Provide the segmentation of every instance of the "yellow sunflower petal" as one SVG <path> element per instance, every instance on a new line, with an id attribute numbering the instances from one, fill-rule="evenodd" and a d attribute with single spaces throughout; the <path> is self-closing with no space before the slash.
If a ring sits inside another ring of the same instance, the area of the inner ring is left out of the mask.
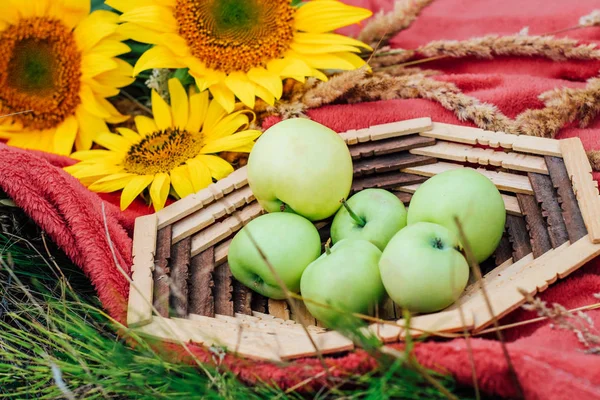
<path id="1" fill-rule="evenodd" d="M 203 131 L 206 137 L 207 142 L 223 137 L 231 135 L 236 132 L 240 130 L 244 130 L 248 128 L 249 124 L 249 119 L 246 111 L 240 111 L 235 113 L 234 113 L 227 116 L 218 122 L 212 129 Z"/>
<path id="2" fill-rule="evenodd" d="M 187 165 L 182 165 L 171 170 L 170 175 L 171 179 L 171 183 L 174 189 L 179 196 L 183 198 L 191 194 L 195 193 Z"/>
<path id="3" fill-rule="evenodd" d="M 120 206 L 121 210 L 125 210 L 146 187 L 152 183 L 154 176 L 152 175 L 136 175 L 127 183 L 122 192 L 120 202 Z"/>
<path id="4" fill-rule="evenodd" d="M 190 49 L 185 39 L 177 34 L 173 33 L 162 33 L 159 44 L 169 48 L 173 53 L 180 57 L 185 57 L 194 58 L 190 56 Z"/>
<path id="5" fill-rule="evenodd" d="M 92 51 L 97 54 L 107 57 L 114 57 L 125 54 L 130 52 L 131 50 L 129 46 L 122 42 L 113 40 L 103 40 L 93 47 Z"/>
<path id="6" fill-rule="evenodd" d="M 135 80 L 133 77 L 133 67 L 129 64 L 121 59 L 115 58 L 114 61 L 118 64 L 118 68 L 105 72 L 94 77 L 93 80 L 103 85 L 107 86 L 124 87 L 130 85 Z"/>
<path id="7" fill-rule="evenodd" d="M 213 178 L 219 180 L 224 178 L 234 171 L 234 169 L 230 163 L 219 157 L 210 155 L 200 155 L 200 156 L 195 157 L 206 165 L 207 165 L 211 172 Z"/>
<path id="8" fill-rule="evenodd" d="M 70 155 L 70 157 L 76 160 L 84 161 L 103 160 L 117 160 L 116 162 L 122 159 L 122 155 L 121 155 L 110 150 L 95 149 L 93 150 L 84 150 L 75 152 Z"/>
<path id="9" fill-rule="evenodd" d="M 171 109 L 173 116 L 173 126 L 184 129 L 188 122 L 189 110 L 189 104 L 187 94 L 179 79 L 173 78 L 168 80 L 168 84 L 171 102 Z"/>
<path id="10" fill-rule="evenodd" d="M 120 173 L 124 171 L 122 166 L 112 164 L 108 163 L 103 163 L 99 162 L 95 164 L 88 165 L 72 174 L 72 175 L 81 180 L 86 180 L 92 182 L 105 177 L 112 174 Z"/>
<path id="11" fill-rule="evenodd" d="M 190 70 L 190 75 L 194 77 L 196 81 L 198 87 L 201 92 L 207 89 L 211 86 L 215 85 L 224 81 L 227 75 L 224 72 L 207 69 L 201 74 L 197 73 L 196 71 Z"/>
<path id="12" fill-rule="evenodd" d="M 81 64 L 82 78 L 92 78 L 98 75 L 111 70 L 119 68 L 117 64 L 112 58 L 101 55 L 103 54 L 90 53 L 83 55 Z"/>
<path id="13" fill-rule="evenodd" d="M 123 12 L 127 12 L 140 7 L 148 6 L 153 4 L 153 0 L 105 0 L 105 4 L 119 11 Z"/>
<path id="14" fill-rule="evenodd" d="M 129 128 L 120 127 L 116 129 L 120 134 L 131 142 L 133 143 L 137 143 L 141 140 L 141 136 L 137 133 Z"/>
<path id="15" fill-rule="evenodd" d="M 104 10 L 97 10 L 91 14 L 77 25 L 74 31 L 75 40 L 82 51 L 88 51 L 103 39 L 109 36 L 115 32 L 117 28 L 118 16 L 117 14 Z"/>
<path id="16" fill-rule="evenodd" d="M 328 81 L 329 78 L 325 74 L 320 71 L 316 69 L 313 69 L 312 74 L 312 76 L 324 82 Z"/>
<path id="17" fill-rule="evenodd" d="M 191 159 L 186 161 L 194 191 L 197 192 L 209 186 L 212 182 L 211 176 L 211 172 L 207 165 L 199 160 L 195 159 Z"/>
<path id="18" fill-rule="evenodd" d="M 302 76 L 310 76 L 311 72 L 311 68 L 307 63 L 297 57 L 293 58 L 287 57 L 283 59 L 272 60 L 267 63 L 267 70 L 271 72 L 275 73 L 283 77 Z"/>
<path id="19" fill-rule="evenodd" d="M 253 148 L 255 144 L 253 141 L 252 143 L 242 146 L 230 149 L 227 151 L 233 152 L 237 152 L 250 153 Z"/>
<path id="20" fill-rule="evenodd" d="M 79 107 L 76 111 L 76 116 L 79 126 L 79 132 L 76 141 L 76 150 L 87 150 L 91 148 L 93 140 L 95 139 L 98 134 L 110 132 L 104 120 L 93 115 L 85 111 L 83 107 Z"/>
<path id="21" fill-rule="evenodd" d="M 163 98 L 154 90 L 152 90 L 151 99 L 152 105 L 152 109 L 155 121 L 158 128 L 162 130 L 172 127 L 172 118 L 171 111 L 169 106 Z"/>
<path id="22" fill-rule="evenodd" d="M 246 145 L 253 141 L 260 136 L 262 132 L 255 130 L 249 130 L 241 132 L 229 136 L 217 139 L 208 143 L 202 148 L 201 153 L 203 154 L 212 153 L 216 153 L 224 151 L 229 151 L 230 149 Z"/>
<path id="23" fill-rule="evenodd" d="M 96 99 L 92 90 L 88 85 L 82 85 L 80 92 L 80 96 L 83 108 L 89 113 L 99 118 L 105 119 L 110 117 L 110 113 L 106 110 L 102 106 Z"/>
<path id="24" fill-rule="evenodd" d="M 274 105 L 275 103 L 275 98 L 272 93 L 263 87 L 261 86 L 257 86 L 256 91 L 256 96 L 263 100 L 268 104 L 270 105 Z"/>
<path id="25" fill-rule="evenodd" d="M 159 173 L 155 175 L 155 176 L 150 188 L 150 195 L 155 212 L 161 210 L 164 206 L 168 196 L 170 189 L 170 179 L 168 174 L 164 173 Z"/>
<path id="26" fill-rule="evenodd" d="M 343 27 L 357 23 L 371 16 L 372 12 L 368 9 L 347 5 L 339 1 L 333 0 L 321 0 L 317 1 L 312 1 L 304 3 L 296 12 L 295 17 L 295 28 L 301 31 L 316 33 L 321 33 L 330 32 Z"/>
<path id="27" fill-rule="evenodd" d="M 130 23 L 126 23 L 118 26 L 118 27 L 116 32 L 130 39 L 141 43 L 154 44 L 158 44 L 162 43 L 162 38 L 161 33 L 149 28 L 142 27 L 138 25 Z"/>
<path id="28" fill-rule="evenodd" d="M 146 136 L 154 132 L 158 131 L 156 124 L 153 119 L 145 116 L 136 116 L 134 120 L 139 134 L 142 136 Z"/>
<path id="29" fill-rule="evenodd" d="M 96 137 L 95 142 L 109 150 L 115 151 L 121 153 L 126 153 L 131 147 L 135 143 L 125 137 L 116 134 L 108 133 L 101 133 Z"/>
<path id="30" fill-rule="evenodd" d="M 206 117 L 209 107 L 209 95 L 208 91 L 201 92 L 203 93 L 192 94 L 189 99 L 190 106 L 190 110 L 188 122 L 185 129 L 190 132 L 199 132 Z"/>
<path id="31" fill-rule="evenodd" d="M 89 186 L 88 187 L 91 191 L 99 193 L 110 193 L 115 191 L 122 190 L 136 175 L 125 172 L 107 176 L 103 178 L 98 180 Z"/>
<path id="32" fill-rule="evenodd" d="M 370 71 L 370 68 L 364 59 L 363 59 L 356 54 L 347 52 L 343 52 L 334 54 L 338 57 L 343 59 L 347 61 L 351 64 L 353 65 L 353 67 L 357 69 L 362 67 L 366 67 L 366 69 Z"/>
<path id="33" fill-rule="evenodd" d="M 294 42 L 296 43 L 313 45 L 317 46 L 322 45 L 326 45 L 337 44 L 358 47 L 362 47 L 368 50 L 373 50 L 370 46 L 358 40 L 338 34 L 332 33 L 316 33 L 296 32 L 294 35 Z"/>
<path id="34" fill-rule="evenodd" d="M 227 77 L 224 82 L 227 87 L 232 91 L 235 96 L 241 100 L 244 104 L 250 108 L 254 108 L 255 102 L 255 90 L 256 84 L 249 80 L 244 72 L 231 72 Z"/>
<path id="35" fill-rule="evenodd" d="M 64 121 L 61 125 L 57 127 L 56 132 L 54 136 L 54 153 L 62 155 L 67 155 L 71 154 L 79 128 L 77 119 L 73 116 L 71 116 Z"/>
<path id="36" fill-rule="evenodd" d="M 170 50 L 162 46 L 158 45 L 143 53 L 138 60 L 135 65 L 133 73 L 136 77 L 141 72 L 149 69 L 158 68 L 183 68 L 185 67 Z"/>
<path id="37" fill-rule="evenodd" d="M 317 54 L 307 54 L 299 55 L 288 50 L 288 54 L 300 58 L 307 64 L 311 67 L 317 69 L 330 69 L 351 70 L 355 69 L 353 63 L 343 57 L 337 55 L 343 53 Z"/>
<path id="38" fill-rule="evenodd" d="M 293 43 L 289 46 L 292 50 L 300 54 L 316 54 L 325 53 L 348 52 L 360 52 L 360 49 L 352 46 L 335 44 L 323 45 L 319 45 L 317 46 L 309 44 Z"/>
<path id="39" fill-rule="evenodd" d="M 210 132 L 217 124 L 220 121 L 227 116 L 227 111 L 223 108 L 219 102 L 212 100 L 208 106 L 206 117 L 203 126 L 202 130 L 205 132 Z"/>
<path id="40" fill-rule="evenodd" d="M 107 122 L 115 124 L 127 121 L 130 117 L 127 115 L 123 115 L 115 108 L 111 102 L 104 98 L 96 95 L 96 100 L 110 115 L 106 120 Z"/>
<path id="41" fill-rule="evenodd" d="M 215 100 L 217 102 L 228 112 L 232 112 L 235 108 L 235 96 L 233 92 L 223 83 L 219 83 L 210 87 L 209 89 Z"/>
<path id="42" fill-rule="evenodd" d="M 178 24 L 171 10 L 163 6 L 151 5 L 132 9 L 122 14 L 120 18 L 121 22 L 129 22 L 161 32 L 176 32 L 178 29 Z"/>
<path id="43" fill-rule="evenodd" d="M 264 68 L 252 68 L 248 73 L 248 78 L 257 84 L 265 88 L 277 99 L 281 98 L 282 92 L 282 81 L 280 76 L 271 72 Z"/>

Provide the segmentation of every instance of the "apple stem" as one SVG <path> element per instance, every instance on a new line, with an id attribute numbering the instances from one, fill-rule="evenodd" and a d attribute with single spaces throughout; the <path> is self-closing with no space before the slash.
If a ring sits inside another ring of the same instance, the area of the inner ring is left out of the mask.
<path id="1" fill-rule="evenodd" d="M 330 237 L 325 244 L 325 251 L 327 255 L 330 255 L 331 253 L 330 247 L 331 239 Z"/>
<path id="2" fill-rule="evenodd" d="M 345 199 L 342 199 L 341 202 L 348 212 L 349 214 L 355 221 L 359 226 L 363 227 L 366 225 L 366 221 L 355 213 L 347 203 Z"/>

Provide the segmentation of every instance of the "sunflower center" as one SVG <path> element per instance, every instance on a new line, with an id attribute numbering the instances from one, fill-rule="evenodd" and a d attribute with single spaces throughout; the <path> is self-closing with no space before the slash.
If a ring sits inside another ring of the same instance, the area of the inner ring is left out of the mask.
<path id="1" fill-rule="evenodd" d="M 77 47 L 73 33 L 60 21 L 43 17 L 22 19 L 19 24 L 10 26 L 0 34 L 0 114 L 6 114 L 31 111 L 14 117 L 17 121 L 21 122 L 26 130 L 40 130 L 54 128 L 61 124 L 66 118 L 74 114 L 77 107 L 80 103 L 81 54 Z"/>
<path id="2" fill-rule="evenodd" d="M 161 173 L 168 173 L 175 168 L 183 164 L 188 160 L 197 156 L 202 146 L 202 140 L 188 131 L 177 128 L 170 128 L 157 131 L 147 136 L 129 150 L 124 161 L 124 167 L 127 172 L 141 175 Z"/>
<path id="3" fill-rule="evenodd" d="M 295 10 L 290 0 L 177 0 L 174 14 L 179 26 L 179 33 L 186 41 L 193 55 L 202 61 L 209 68 L 227 73 L 235 71 L 247 72 L 254 67 L 263 66 L 270 60 L 280 58 L 289 47 L 293 39 L 293 24 Z"/>

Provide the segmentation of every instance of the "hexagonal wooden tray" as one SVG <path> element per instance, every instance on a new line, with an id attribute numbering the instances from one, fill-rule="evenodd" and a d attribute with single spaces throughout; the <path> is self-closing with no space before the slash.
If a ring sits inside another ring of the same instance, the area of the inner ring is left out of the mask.
<path id="1" fill-rule="evenodd" d="M 600 197 L 583 147 L 579 139 L 556 140 L 486 131 L 479 129 L 432 122 L 428 117 L 342 132 L 354 160 L 353 191 L 374 187 L 389 189 L 408 205 L 412 194 L 428 177 L 453 168 L 475 168 L 490 178 L 502 193 L 508 214 L 505 235 L 494 255 L 481 266 L 495 317 L 504 316 L 525 302 L 519 288 L 533 295 L 544 290 L 559 278 L 563 278 L 600 253 Z M 193 342 L 207 346 L 220 345 L 245 357 L 274 360 L 316 355 L 315 344 L 323 354 L 352 350 L 355 345 L 340 333 L 323 329 L 300 302 L 296 303 L 298 313 L 294 314 L 286 302 L 268 299 L 248 289 L 232 278 L 227 262 L 227 249 L 233 236 L 242 226 L 263 213 L 247 184 L 245 168 L 241 168 L 226 178 L 153 214 L 136 219 L 133 250 L 134 262 L 128 309 L 128 324 L 140 334 L 175 342 Z M 467 330 L 477 332 L 489 326 L 495 318 L 489 312 L 478 284 L 471 283 L 457 302 L 443 311 L 411 318 L 411 335 Z M 390 321 L 369 326 L 384 342 L 399 341 L 406 334 L 399 310 L 390 299 L 379 307 L 379 318 Z M 326 242 L 329 221 L 315 223 Z"/>

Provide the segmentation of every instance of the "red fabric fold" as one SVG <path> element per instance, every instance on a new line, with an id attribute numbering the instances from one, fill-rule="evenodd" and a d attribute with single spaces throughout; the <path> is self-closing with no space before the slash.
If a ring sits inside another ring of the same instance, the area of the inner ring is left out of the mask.
<path id="1" fill-rule="evenodd" d="M 105 308 L 117 320 L 124 322 L 129 285 L 127 279 L 115 264 L 108 237 L 112 242 L 116 259 L 125 274 L 129 274 L 132 261 L 131 248 L 134 221 L 137 216 L 153 212 L 149 206 L 138 200 L 126 213 L 118 210 L 118 194 L 98 195 L 90 192 L 60 168 L 76 161 L 39 152 L 29 152 L 0 145 L 0 186 L 66 253 L 91 279 Z M 580 0 L 576 2 L 500 0 L 435 0 L 410 27 L 392 39 L 392 46 L 411 49 L 435 39 L 462 39 L 489 34 L 513 34 L 528 26 L 532 34 L 540 34 L 576 25 L 580 17 L 599 7 L 597 0 Z M 437 79 L 453 82 L 466 94 L 495 105 L 511 119 L 526 109 L 538 109 L 544 106 L 538 98 L 539 93 L 559 87 L 584 87 L 584 81 L 600 72 L 600 61 L 552 61 L 539 58 L 515 57 L 499 57 L 493 60 L 460 59 L 436 61 L 423 66 L 444 71 Z M 534 399 L 600 399 L 600 356 L 587 354 L 574 332 L 558 329 L 545 321 L 505 331 L 510 355 L 527 398 Z M 356 105 L 336 105 L 308 111 L 308 116 L 338 131 L 362 128 L 372 125 L 431 115 L 435 121 L 474 126 L 468 122 L 460 122 L 453 113 L 427 99 L 381 101 Z M 320 362 L 312 357 L 286 366 L 227 357 L 222 362 L 245 381 L 251 383 L 262 381 L 288 388 L 308 378 L 316 378 L 303 388 L 309 390 L 325 383 Z M 504 397 L 514 396 L 515 392 L 500 346 L 493 336 L 471 340 L 479 385 L 484 392 Z M 600 261 L 594 260 L 569 277 L 554 284 L 541 295 L 542 299 L 572 308 L 599 302 L 592 294 L 600 292 Z M 447 342 L 433 341 L 415 345 L 415 355 L 423 365 L 450 373 L 461 383 L 471 385 L 471 368 L 465 341 L 458 339 Z M 326 358 L 327 365 L 337 367 L 330 373 L 340 376 L 350 373 L 364 373 L 376 367 L 376 362 L 360 349 L 343 356 Z M 575 125 L 562 130 L 558 138 L 580 137 L 587 150 L 600 149 L 600 117 L 590 126 L 582 130 Z M 600 26 L 560 34 L 591 43 L 600 44 Z M 392 9 L 393 0 L 346 0 L 347 3 L 369 7 L 375 11 Z M 173 360 L 191 362 L 189 356 L 174 344 L 163 344 Z M 506 318 L 506 322 L 522 321 L 536 316 L 531 312 L 517 310 Z M 212 362 L 212 355 L 202 347 L 190 346 L 191 351 L 203 362 Z M 596 326 L 600 326 L 600 310 L 586 312 Z M 344 31 L 357 33 L 357 26 Z M 265 125 L 273 124 L 278 120 L 271 118 Z M 109 235 L 105 231 L 105 217 Z"/>

